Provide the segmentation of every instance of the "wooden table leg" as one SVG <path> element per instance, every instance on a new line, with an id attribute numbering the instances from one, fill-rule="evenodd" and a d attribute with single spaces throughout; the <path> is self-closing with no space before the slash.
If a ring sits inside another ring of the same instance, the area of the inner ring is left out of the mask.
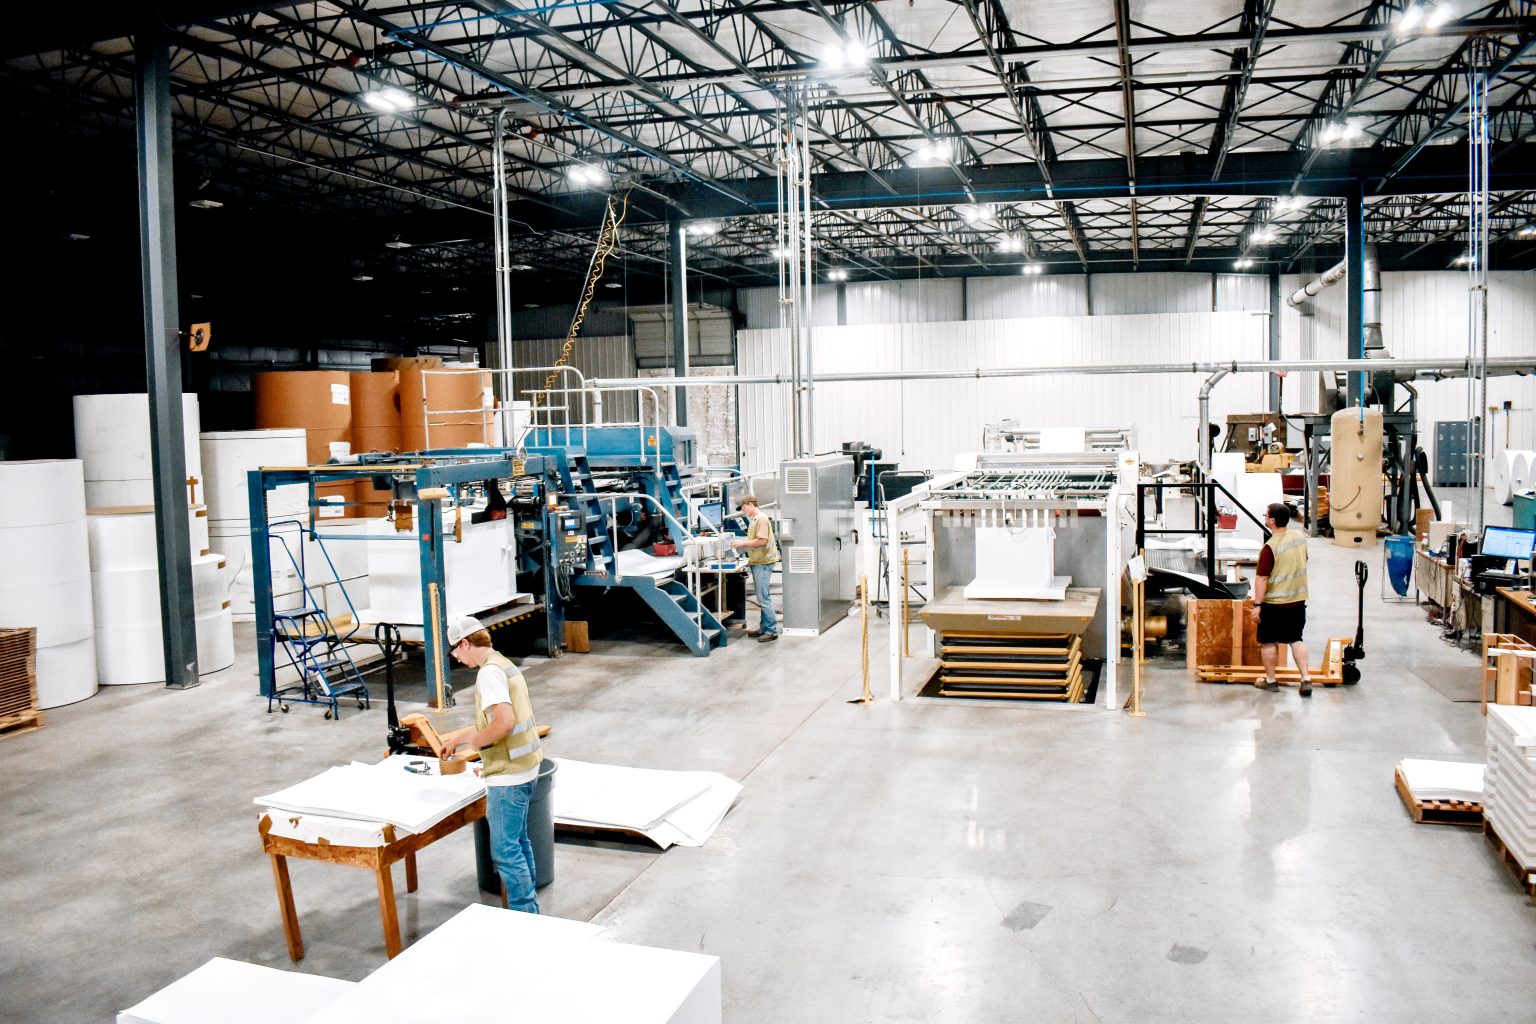
<path id="1" fill-rule="evenodd" d="M 285 856 L 274 854 L 270 854 L 277 891 L 280 912 L 291 961 L 298 962 L 303 958 L 304 952 L 301 933 L 291 886 L 291 882 Z"/>
<path id="2" fill-rule="evenodd" d="M 391 960 L 401 952 L 402 946 L 390 868 L 387 863 L 380 863 L 376 869 L 376 877 L 387 956 Z"/>
<path id="3" fill-rule="evenodd" d="M 418 881 L 416 857 L 414 853 L 408 853 L 405 858 L 406 880 L 406 888 L 408 893 L 413 893 L 417 891 L 418 885 Z"/>

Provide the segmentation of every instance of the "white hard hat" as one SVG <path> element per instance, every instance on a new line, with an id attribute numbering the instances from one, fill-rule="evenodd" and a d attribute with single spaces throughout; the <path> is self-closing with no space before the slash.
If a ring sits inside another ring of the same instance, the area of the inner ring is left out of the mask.
<path id="1" fill-rule="evenodd" d="M 450 648 L 455 647 L 466 637 L 485 628 L 475 617 L 463 616 L 449 622 L 447 630 L 447 640 Z"/>

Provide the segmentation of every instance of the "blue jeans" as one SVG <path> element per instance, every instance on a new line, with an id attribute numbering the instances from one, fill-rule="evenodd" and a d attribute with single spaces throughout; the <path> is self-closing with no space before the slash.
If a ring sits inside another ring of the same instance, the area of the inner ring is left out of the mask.
<path id="1" fill-rule="evenodd" d="M 759 630 L 765 634 L 775 634 L 779 631 L 777 618 L 773 607 L 770 590 L 773 573 L 773 565 L 750 565 L 750 570 L 755 589 L 755 595 L 761 610 Z"/>
<path id="2" fill-rule="evenodd" d="M 487 787 L 487 815 L 490 834 L 491 858 L 503 884 L 508 909 L 538 914 L 539 909 L 536 897 L 536 869 L 532 846 L 527 833 L 529 806 L 535 782 L 520 785 Z"/>

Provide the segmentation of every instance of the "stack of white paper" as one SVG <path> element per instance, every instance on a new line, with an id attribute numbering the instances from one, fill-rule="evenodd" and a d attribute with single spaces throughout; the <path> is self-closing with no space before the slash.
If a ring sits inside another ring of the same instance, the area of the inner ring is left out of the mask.
<path id="1" fill-rule="evenodd" d="M 1484 795 L 1485 768 L 1484 764 L 1411 759 L 1405 759 L 1398 764 L 1410 791 L 1416 799 L 1423 801 L 1438 800 L 1482 803 Z"/>
<path id="2" fill-rule="evenodd" d="M 301 1020 L 311 1014 L 323 1016 L 322 1010 L 355 987 L 353 982 L 287 971 L 221 958 L 215 958 L 116 1017 L 117 1024 L 266 1024 L 280 1020 Z"/>
<path id="3" fill-rule="evenodd" d="M 1536 708 L 1489 704 L 1487 724 L 1487 768 L 1483 803 L 1485 818 L 1524 869 L 1536 871 Z"/>
<path id="4" fill-rule="evenodd" d="M 553 794 L 553 814 L 555 823 L 624 831 L 642 835 L 664 849 L 673 845 L 700 846 L 711 836 L 742 790 L 740 784 L 720 773 L 663 771 L 586 763 L 562 757 Z"/>
<path id="5" fill-rule="evenodd" d="M 377 764 L 354 763 L 330 769 L 306 781 L 276 793 L 255 798 L 254 803 L 265 808 L 341 818 L 390 823 L 411 833 L 421 833 L 484 795 L 485 785 L 477 775 L 469 772 L 449 776 L 412 774 L 404 769 L 413 759 L 405 757 L 390 757 Z"/>

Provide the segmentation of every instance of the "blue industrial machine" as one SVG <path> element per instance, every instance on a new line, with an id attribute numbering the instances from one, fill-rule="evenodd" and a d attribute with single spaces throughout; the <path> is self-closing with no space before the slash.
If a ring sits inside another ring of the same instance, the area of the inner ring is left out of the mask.
<path id="1" fill-rule="evenodd" d="M 296 528 L 268 522 L 267 495 L 276 488 L 298 484 L 308 487 L 310 518 L 296 529 L 318 540 L 316 485 L 370 479 L 378 492 L 390 492 L 395 529 L 377 535 L 348 537 L 347 542 L 386 540 L 419 545 L 423 635 L 429 690 L 451 705 L 449 653 L 444 642 L 445 549 L 455 541 L 455 527 L 495 489 L 498 510 L 503 500 L 516 537 L 519 590 L 535 595 L 535 603 L 488 610 L 481 618 L 489 625 L 542 613 L 545 629 L 541 647 L 553 658 L 564 652 L 566 614 L 575 606 L 600 599 L 605 591 L 628 590 L 645 603 L 693 655 L 704 656 L 727 643 L 727 628 L 693 591 L 664 572 L 624 571 L 632 556 L 686 550 L 700 525 L 682 491 L 694 464 L 694 433 L 666 426 L 567 427 L 534 427 L 518 449 L 470 448 L 397 455 L 364 455 L 357 462 L 313 467 L 252 470 L 249 475 L 253 583 L 256 589 L 256 634 L 262 695 L 275 702 L 306 701 L 334 705 L 338 696 L 367 696 L 343 651 L 351 637 L 313 604 L 305 586 L 303 608 L 275 612 L 270 580 L 274 532 Z M 282 654 L 298 667 L 306 684 L 279 687 L 275 676 Z"/>

